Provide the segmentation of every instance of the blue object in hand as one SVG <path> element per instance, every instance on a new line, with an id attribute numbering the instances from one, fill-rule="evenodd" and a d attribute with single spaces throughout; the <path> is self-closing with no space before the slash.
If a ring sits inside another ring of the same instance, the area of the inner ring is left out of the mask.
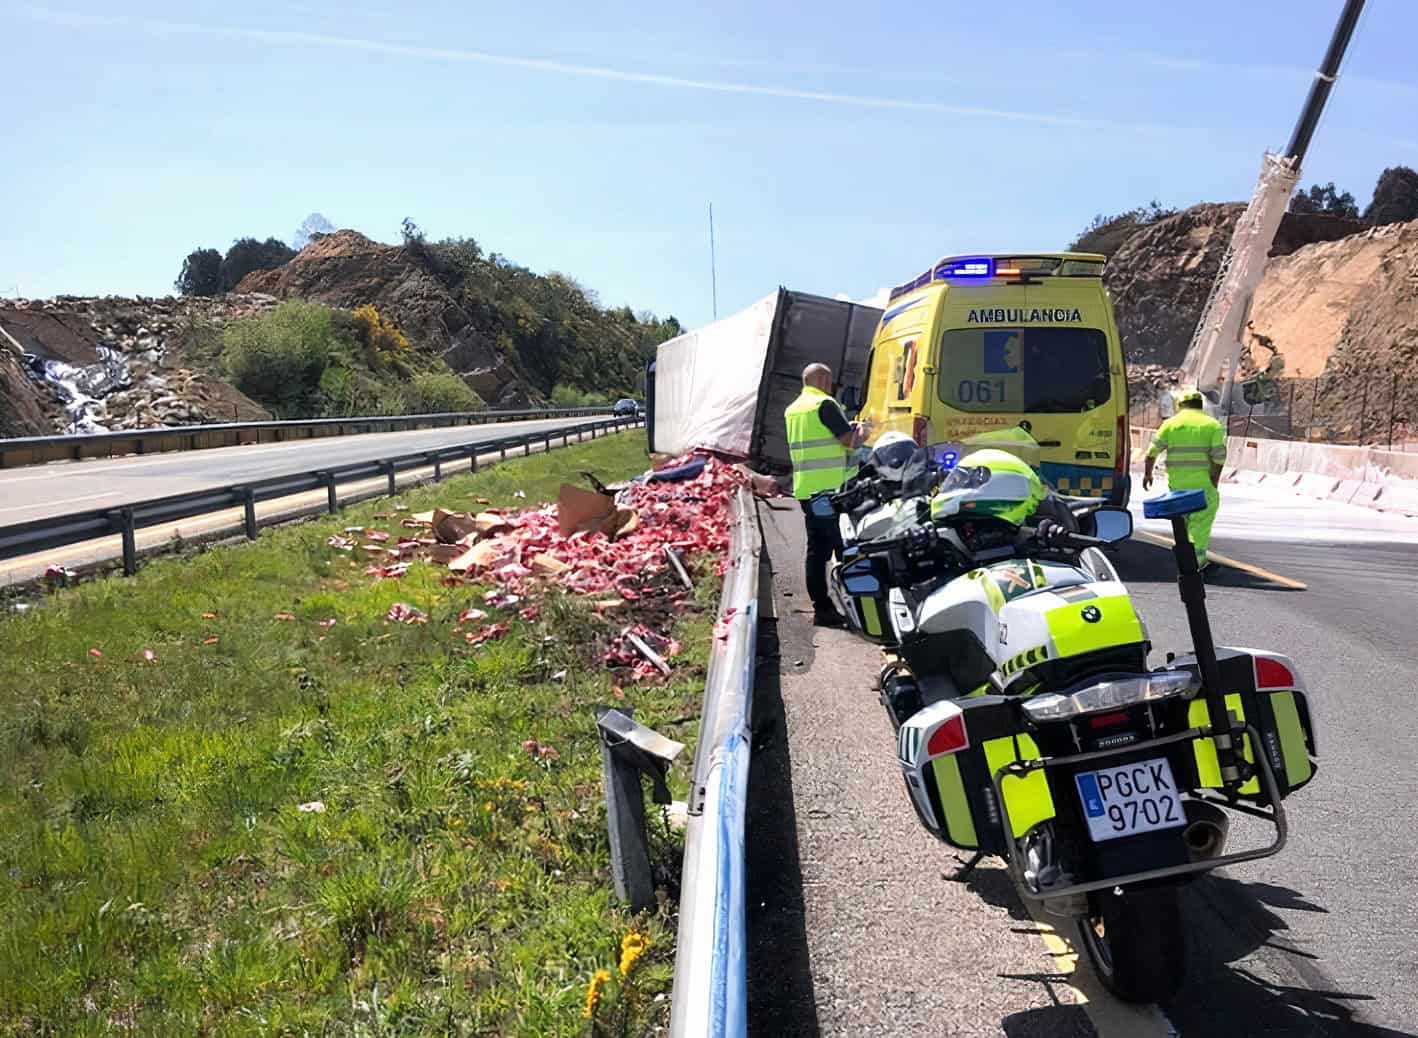
<path id="1" fill-rule="evenodd" d="M 1144 516 L 1150 519 L 1159 518 L 1168 519 L 1201 511 L 1207 507 L 1207 500 L 1205 492 L 1199 489 L 1191 490 L 1174 490 L 1155 498 L 1145 499 L 1144 504 Z"/>

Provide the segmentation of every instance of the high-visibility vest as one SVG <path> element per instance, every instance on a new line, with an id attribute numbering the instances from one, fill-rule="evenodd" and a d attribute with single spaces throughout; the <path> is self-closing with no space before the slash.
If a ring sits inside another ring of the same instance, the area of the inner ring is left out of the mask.
<path id="1" fill-rule="evenodd" d="M 800 500 L 806 500 L 817 494 L 838 489 L 846 479 L 849 451 L 820 419 L 819 412 L 822 403 L 832 399 L 829 395 L 815 388 L 805 386 L 801 393 L 785 411 L 788 447 L 793 467 L 793 495 Z"/>
<path id="2" fill-rule="evenodd" d="M 1213 464 L 1224 465 L 1226 458 L 1225 431 L 1218 421 L 1197 408 L 1180 408 L 1174 416 L 1167 420 L 1158 428 L 1147 454 L 1153 459 L 1165 451 L 1169 488 L 1174 489 L 1206 489 L 1212 487 L 1210 469 Z"/>

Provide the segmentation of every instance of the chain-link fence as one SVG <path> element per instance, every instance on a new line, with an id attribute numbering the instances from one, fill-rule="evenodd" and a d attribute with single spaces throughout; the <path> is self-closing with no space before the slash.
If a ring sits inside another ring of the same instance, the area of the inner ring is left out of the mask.
<path id="1" fill-rule="evenodd" d="M 1418 452 L 1418 386 L 1396 372 L 1382 371 L 1366 375 L 1349 374 L 1314 378 L 1283 378 L 1257 377 L 1235 387 L 1229 418 L 1229 433 L 1275 439 L 1386 447 L 1394 450 Z M 1156 426 L 1164 417 L 1156 399 L 1140 403 L 1132 409 L 1131 420 L 1134 425 Z"/>

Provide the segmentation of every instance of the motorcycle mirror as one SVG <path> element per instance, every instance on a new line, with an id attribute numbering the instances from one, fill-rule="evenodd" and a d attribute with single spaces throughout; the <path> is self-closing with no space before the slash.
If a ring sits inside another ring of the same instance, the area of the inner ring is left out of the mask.
<path id="1" fill-rule="evenodd" d="M 1125 509 L 1104 507 L 1094 512 L 1092 517 L 1095 530 L 1094 536 L 1098 539 L 1110 543 L 1117 543 L 1128 539 L 1133 531 L 1132 513 Z"/>

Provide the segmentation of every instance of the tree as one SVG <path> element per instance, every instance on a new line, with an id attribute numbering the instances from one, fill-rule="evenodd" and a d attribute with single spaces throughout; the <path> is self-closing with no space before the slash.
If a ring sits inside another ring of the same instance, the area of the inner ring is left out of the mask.
<path id="1" fill-rule="evenodd" d="M 222 254 L 215 248 L 199 248 L 192 251 L 184 260 L 181 272 L 174 286 L 181 296 L 213 296 L 222 292 Z"/>
<path id="2" fill-rule="evenodd" d="M 322 214 L 316 212 L 309 214 L 297 229 L 292 241 L 293 248 L 298 251 L 302 250 L 313 241 L 324 235 L 335 231 L 336 227 Z"/>
<path id="3" fill-rule="evenodd" d="M 1308 190 L 1300 192 L 1293 197 L 1289 207 L 1291 212 L 1301 214 L 1319 214 L 1354 219 L 1359 218 L 1359 211 L 1353 195 L 1347 191 L 1340 193 L 1332 181 L 1325 185 L 1312 184 Z"/>
<path id="4" fill-rule="evenodd" d="M 295 255 L 295 251 L 279 240 L 272 237 L 263 242 L 248 237 L 237 240 L 228 251 L 221 264 L 221 280 L 223 291 L 232 291 L 247 274 L 257 270 L 273 269 L 282 265 Z"/>
<path id="5" fill-rule="evenodd" d="M 1408 167 L 1400 166 L 1385 169 L 1378 179 L 1372 200 L 1362 216 L 1365 221 L 1376 224 L 1386 224 L 1411 221 L 1418 218 L 1418 172 Z"/>

